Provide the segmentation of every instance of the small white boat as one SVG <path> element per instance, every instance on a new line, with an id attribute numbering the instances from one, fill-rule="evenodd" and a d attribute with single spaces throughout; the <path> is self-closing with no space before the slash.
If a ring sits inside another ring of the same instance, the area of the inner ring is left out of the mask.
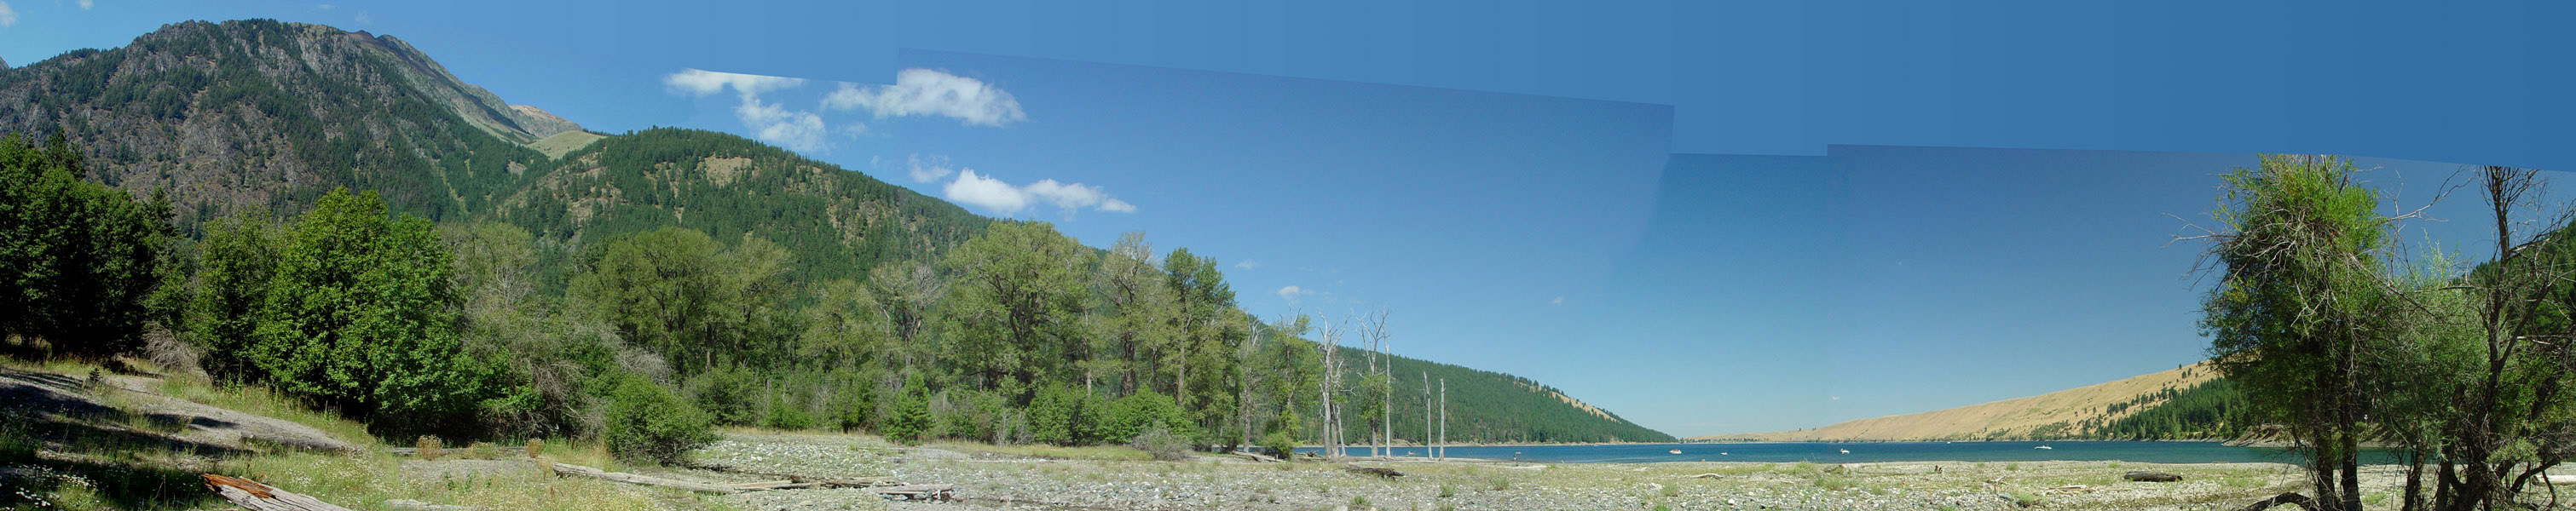
<path id="1" fill-rule="evenodd" d="M 1838 449 L 1839 452 L 1843 454 L 1849 454 L 1850 452 L 1849 450 L 1845 449 Z"/>
<path id="2" fill-rule="evenodd" d="M 1675 455 L 1682 454 L 1682 451 L 1678 449 L 1673 449 L 1668 452 Z"/>
<path id="3" fill-rule="evenodd" d="M 1730 454 L 1726 452 L 1721 452 L 1720 455 L 1723 456 Z"/>
<path id="4" fill-rule="evenodd" d="M 2053 450 L 2053 447 L 2046 445 L 2040 445 L 2033 448 L 2039 450 Z"/>

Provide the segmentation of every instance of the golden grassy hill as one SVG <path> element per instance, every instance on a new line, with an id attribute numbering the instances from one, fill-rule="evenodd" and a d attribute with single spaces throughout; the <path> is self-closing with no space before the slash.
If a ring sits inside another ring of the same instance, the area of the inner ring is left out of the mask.
<path id="1" fill-rule="evenodd" d="M 1915 441 L 2045 437 L 2080 433 L 2085 423 L 2104 424 L 2160 403 L 2162 398 L 2149 397 L 2165 389 L 2184 390 L 2216 377 L 2216 369 L 2203 362 L 2180 368 L 2115 381 L 2031 396 L 1940 410 L 1849 421 L 1818 428 L 1788 431 L 1715 435 L 1690 438 L 1695 441 Z M 2137 401 L 2144 396 L 2149 398 L 2113 412 L 2113 404 Z M 2045 429 L 2063 429 L 2055 435 L 2033 433 Z"/>

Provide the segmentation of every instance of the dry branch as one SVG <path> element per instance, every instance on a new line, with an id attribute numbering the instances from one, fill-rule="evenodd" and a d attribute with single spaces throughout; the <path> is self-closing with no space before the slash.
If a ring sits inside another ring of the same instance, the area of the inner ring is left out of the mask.
<path id="1" fill-rule="evenodd" d="M 330 504 L 311 497 L 292 493 L 249 480 L 214 474 L 202 474 L 201 477 L 209 490 L 213 491 L 234 505 L 250 511 L 351 511 L 346 508 Z"/>

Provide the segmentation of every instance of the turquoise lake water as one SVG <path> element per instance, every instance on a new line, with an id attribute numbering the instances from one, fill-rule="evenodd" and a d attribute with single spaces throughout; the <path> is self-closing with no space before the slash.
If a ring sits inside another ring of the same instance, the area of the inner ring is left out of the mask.
<path id="1" fill-rule="evenodd" d="M 1498 459 L 1554 463 L 1638 463 L 1688 461 L 1853 463 L 1923 461 L 1999 462 L 2028 461 L 2122 461 L 2152 463 L 2271 462 L 2300 463 L 2301 459 L 2280 449 L 2224 446 L 2217 442 L 2160 441 L 2057 441 L 2049 442 L 1895 442 L 1873 443 L 1717 443 L 1453 447 L 1446 450 L 1450 457 Z M 2396 463 L 2392 453 L 2374 452 L 2364 456 L 2363 463 Z M 1394 454 L 1420 458 L 1426 451 L 1419 447 L 1398 447 Z M 1365 446 L 1346 450 L 1353 455 L 1367 455 Z M 2043 444 L 2052 449 L 2036 449 Z M 1319 452 L 1310 448 L 1300 452 Z"/>

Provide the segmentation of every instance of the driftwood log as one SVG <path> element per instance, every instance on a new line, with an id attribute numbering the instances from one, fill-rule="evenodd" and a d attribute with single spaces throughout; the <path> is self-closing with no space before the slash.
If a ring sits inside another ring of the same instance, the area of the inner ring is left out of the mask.
<path id="1" fill-rule="evenodd" d="M 1262 454 L 1249 451 L 1242 451 L 1238 450 L 1233 452 L 1232 454 L 1245 457 L 1258 462 L 1281 462 L 1281 459 Z"/>
<path id="2" fill-rule="evenodd" d="M 1344 468 L 1347 471 L 1359 474 L 1378 476 L 1384 478 L 1390 478 L 1401 477 L 1406 475 L 1398 471 L 1385 468 L 1354 465 Z"/>
<path id="3" fill-rule="evenodd" d="M 202 474 L 201 477 L 209 490 L 213 491 L 232 504 L 250 511 L 351 511 L 346 508 L 330 504 L 311 497 L 292 493 L 246 479 L 213 474 Z"/>
<path id="4" fill-rule="evenodd" d="M 2307 510 L 2315 510 L 2320 509 L 2314 500 L 2301 494 L 2292 492 L 2280 494 L 2270 498 L 2250 504 L 2238 511 L 2261 511 L 2279 505 L 2294 505 Z"/>
<path id="5" fill-rule="evenodd" d="M 2183 478 L 2179 475 L 2167 473 L 2143 471 L 2130 471 L 2125 474 L 2124 479 L 2130 481 L 2153 482 L 2174 482 L 2181 481 Z"/>
<path id="6" fill-rule="evenodd" d="M 684 490 L 701 493 L 720 494 L 729 494 L 740 493 L 744 490 L 732 486 L 690 481 L 677 480 L 620 472 L 610 472 L 596 468 L 557 462 L 552 464 L 558 475 L 572 475 L 624 483 Z"/>

